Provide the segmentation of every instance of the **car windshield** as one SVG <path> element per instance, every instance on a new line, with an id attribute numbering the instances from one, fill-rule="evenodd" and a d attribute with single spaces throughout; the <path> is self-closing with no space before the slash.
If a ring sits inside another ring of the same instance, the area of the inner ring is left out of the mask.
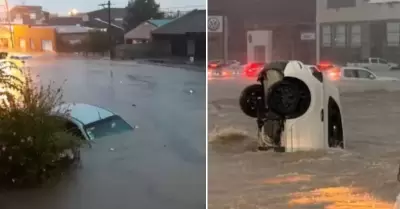
<path id="1" fill-rule="evenodd" d="M 383 59 L 379 59 L 379 63 L 385 64 L 389 64 L 387 63 L 389 62 Z"/>
<path id="2" fill-rule="evenodd" d="M 131 126 L 119 116 L 117 115 L 113 115 L 115 116 L 108 117 L 104 119 L 94 122 L 84 126 L 84 129 L 90 140 L 96 139 L 104 137 L 111 135 L 117 134 L 133 130 L 132 126 Z"/>

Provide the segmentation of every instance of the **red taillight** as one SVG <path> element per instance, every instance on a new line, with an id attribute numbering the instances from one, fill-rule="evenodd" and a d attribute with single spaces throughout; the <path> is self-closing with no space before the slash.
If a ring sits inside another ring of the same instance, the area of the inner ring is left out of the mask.
<path id="1" fill-rule="evenodd" d="M 335 81 L 340 79 L 341 75 L 341 73 L 340 69 L 336 68 L 331 68 L 333 69 L 330 69 L 327 73 L 330 79 L 335 80 Z"/>
<path id="2" fill-rule="evenodd" d="M 213 68 L 217 68 L 218 65 L 216 64 L 210 64 L 210 67 Z"/>
<path id="3" fill-rule="evenodd" d="M 254 63 L 250 63 L 249 66 L 249 68 L 254 68 L 258 67 L 258 64 Z"/>
<path id="4" fill-rule="evenodd" d="M 323 61 L 324 62 L 320 62 L 319 65 L 319 66 L 323 67 L 327 67 L 332 66 L 332 63 Z"/>
<path id="5" fill-rule="evenodd" d="M 252 77 L 257 76 L 259 69 L 260 71 L 261 65 L 262 64 L 254 63 L 249 63 L 249 64 L 245 66 L 244 71 L 245 75 L 249 77 Z"/>
<path id="6" fill-rule="evenodd" d="M 320 71 L 323 71 L 331 68 L 335 66 L 332 64 L 333 63 L 322 61 L 324 62 L 320 62 L 317 66 Z"/>

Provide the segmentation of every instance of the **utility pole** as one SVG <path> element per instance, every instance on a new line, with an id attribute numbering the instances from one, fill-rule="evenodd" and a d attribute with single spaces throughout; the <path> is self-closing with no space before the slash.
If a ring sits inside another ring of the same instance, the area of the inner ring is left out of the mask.
<path id="1" fill-rule="evenodd" d="M 7 21 L 9 28 L 10 36 L 11 46 L 13 50 L 14 48 L 14 42 L 13 27 L 11 23 L 11 17 L 8 5 L 8 0 L 5 0 L 5 4 L 6 14 Z"/>
<path id="2" fill-rule="evenodd" d="M 112 33 L 111 16 L 111 2 L 112 1 L 108 0 L 107 3 L 100 4 L 99 6 L 102 6 L 104 8 L 106 6 L 107 6 L 108 12 L 108 27 L 107 31 L 108 35 L 109 52 L 110 60 L 112 60 L 114 58 L 112 38 Z"/>

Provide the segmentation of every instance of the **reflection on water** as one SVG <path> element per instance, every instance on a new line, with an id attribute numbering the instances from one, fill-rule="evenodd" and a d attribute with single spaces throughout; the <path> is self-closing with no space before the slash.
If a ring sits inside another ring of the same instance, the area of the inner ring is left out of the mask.
<path id="1" fill-rule="evenodd" d="M 379 200 L 373 196 L 369 193 L 360 188 L 344 187 L 329 187 L 325 188 L 316 189 L 312 191 L 295 193 L 291 195 L 291 199 L 288 204 L 292 206 L 299 205 L 325 205 L 324 209 L 366 209 L 370 208 L 377 209 L 392 209 L 394 204 L 385 201 Z"/>
<path id="2" fill-rule="evenodd" d="M 290 207 L 303 206 L 307 207 L 316 206 L 322 206 L 318 208 L 331 209 L 369 209 L 367 208 L 376 209 L 392 209 L 395 202 L 389 202 L 380 200 L 362 188 L 348 187 L 340 186 L 342 187 L 325 187 L 303 192 L 297 192 L 289 195 L 290 199 L 288 203 Z M 275 187 L 284 184 L 291 184 L 309 182 L 311 181 L 313 176 L 294 173 L 290 174 L 281 175 L 277 177 L 264 180 L 263 183 L 275 185 Z"/>
<path id="3" fill-rule="evenodd" d="M 291 183 L 302 182 L 306 181 L 310 181 L 312 177 L 311 175 L 297 175 L 289 174 L 291 175 L 280 176 L 275 178 L 271 178 L 264 181 L 264 183 L 269 184 L 274 184 Z"/>

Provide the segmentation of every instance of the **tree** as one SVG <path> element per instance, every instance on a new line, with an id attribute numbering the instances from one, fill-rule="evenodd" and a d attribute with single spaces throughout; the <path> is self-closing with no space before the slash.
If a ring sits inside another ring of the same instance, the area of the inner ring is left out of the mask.
<path id="1" fill-rule="evenodd" d="M 143 22 L 148 20 L 151 19 L 159 19 L 164 17 L 164 13 L 160 11 L 160 5 L 153 0 L 130 0 L 126 8 L 127 12 L 126 16 L 124 19 L 124 27 L 126 31 L 129 31 L 136 27 Z"/>
<path id="2" fill-rule="evenodd" d="M 84 142 L 79 138 L 68 132 L 66 127 L 68 112 L 60 110 L 54 115 L 54 109 L 63 103 L 61 88 L 53 88 L 52 84 L 38 87 L 33 80 L 29 72 L 25 71 L 25 78 L 21 79 L 6 74 L 1 72 L 12 72 L 18 70 L 15 65 L 8 68 L 0 68 L 0 87 L 15 87 L 13 92 L 3 89 L 10 93 L 2 94 L 8 97 L 0 99 L 0 190 L 5 189 L 2 187 L 23 187 L 36 186 L 51 181 L 56 180 L 72 167 L 69 167 L 79 160 L 79 148 Z"/>

